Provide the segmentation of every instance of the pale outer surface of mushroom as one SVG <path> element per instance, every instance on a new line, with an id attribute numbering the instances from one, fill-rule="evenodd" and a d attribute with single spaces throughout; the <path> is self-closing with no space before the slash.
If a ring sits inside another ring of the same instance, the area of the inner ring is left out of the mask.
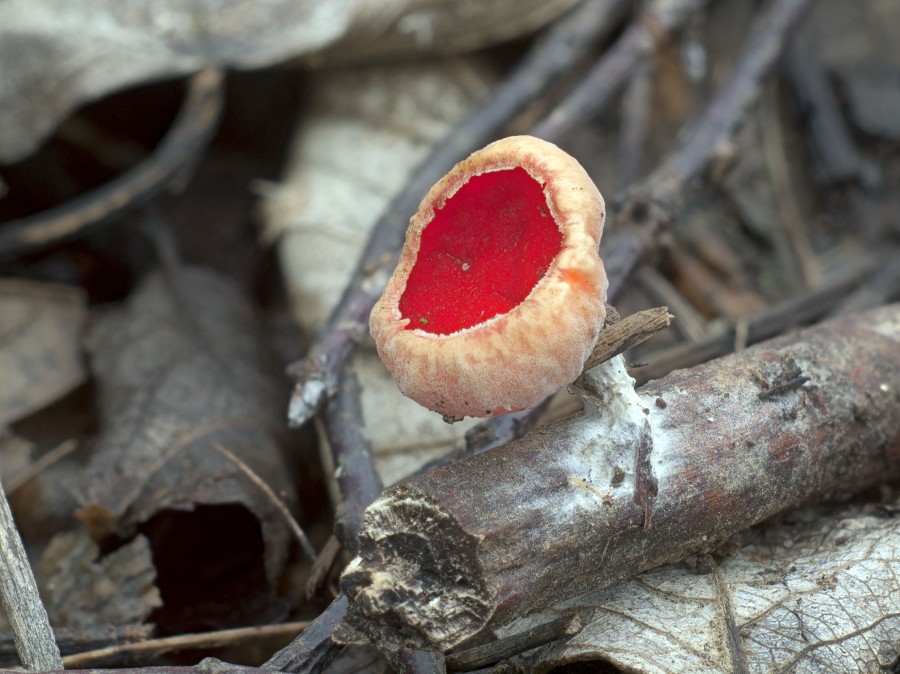
<path id="1" fill-rule="evenodd" d="M 579 376 L 605 320 L 605 302 L 608 283 L 598 249 L 606 214 L 602 196 L 578 161 L 554 145 L 526 135 L 498 140 L 464 159 L 431 188 L 411 220 L 399 263 L 371 314 L 370 329 L 381 358 L 406 396 L 448 417 L 485 417 L 529 408 Z M 449 334 L 433 334 L 420 329 L 407 329 L 410 319 L 402 317 L 399 304 L 417 257 L 422 233 L 445 203 L 474 175 L 521 167 L 542 186 L 549 209 L 562 234 L 561 250 L 526 298 L 512 309 L 483 322 Z"/>

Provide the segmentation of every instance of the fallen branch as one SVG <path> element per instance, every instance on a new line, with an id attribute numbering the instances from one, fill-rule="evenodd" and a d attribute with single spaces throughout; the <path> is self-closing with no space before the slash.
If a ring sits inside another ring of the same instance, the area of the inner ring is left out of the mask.
<path id="1" fill-rule="evenodd" d="M 345 621 L 334 634 L 344 641 L 372 640 L 386 650 L 409 648 L 449 648 L 522 615 L 694 553 L 711 550 L 735 532 L 809 500 L 845 496 L 900 473 L 900 370 L 895 359 L 900 341 L 900 304 L 868 313 L 837 320 L 668 377 L 631 393 L 617 386 L 625 372 L 620 357 L 593 370 L 583 390 L 586 413 L 539 430 L 512 444 L 466 459 L 390 488 L 368 509 L 361 526 L 358 557 L 347 567 L 341 586 L 350 601 Z M 803 376 L 810 380 L 760 399 L 759 391 Z M 651 502 L 636 497 L 643 492 Z"/>
<path id="2" fill-rule="evenodd" d="M 340 498 L 339 502 L 335 504 L 335 534 L 339 542 L 351 555 L 355 554 L 356 538 L 360 521 L 365 508 L 373 502 L 382 491 L 383 485 L 373 465 L 371 445 L 366 437 L 360 400 L 360 386 L 355 373 L 348 369 L 342 373 L 338 395 L 326 404 L 324 418 L 328 447 Z"/>

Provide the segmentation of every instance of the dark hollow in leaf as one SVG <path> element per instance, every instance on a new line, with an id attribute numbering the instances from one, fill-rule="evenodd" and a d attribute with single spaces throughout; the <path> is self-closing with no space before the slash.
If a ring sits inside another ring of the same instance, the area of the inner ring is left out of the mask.
<path id="1" fill-rule="evenodd" d="M 38 152 L 23 161 L 4 167 L 4 180 L 8 185 L 11 198 L 0 200 L 0 221 L 23 218 L 64 203 L 108 182 L 144 159 L 172 124 L 183 96 L 184 86 L 182 82 L 164 82 L 128 90 L 82 108 L 63 123 L 62 128 L 44 144 Z"/>
<path id="2" fill-rule="evenodd" d="M 199 506 L 193 511 L 163 510 L 139 528 L 150 541 L 157 572 L 157 585 L 163 598 L 163 606 L 155 611 L 151 618 L 157 625 L 157 634 L 194 633 L 270 622 L 282 616 L 284 606 L 274 595 L 267 580 L 264 564 L 264 545 L 259 522 L 249 510 L 238 504 Z"/>

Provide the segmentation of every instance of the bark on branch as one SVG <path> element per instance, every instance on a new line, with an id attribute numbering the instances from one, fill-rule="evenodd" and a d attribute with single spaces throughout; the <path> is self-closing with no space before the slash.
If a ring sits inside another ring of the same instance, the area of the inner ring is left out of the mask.
<path id="1" fill-rule="evenodd" d="M 443 467 L 388 489 L 365 513 L 360 531 L 359 553 L 342 578 L 342 589 L 350 600 L 346 621 L 334 634 L 341 640 L 373 640 L 385 649 L 428 648 L 445 650 L 516 617 L 693 553 L 712 549 L 736 531 L 809 500 L 844 496 L 900 473 L 900 363 L 900 304 L 834 321 L 650 383 L 637 392 L 618 385 L 624 373 L 620 357 L 591 371 L 581 382 L 585 413 L 535 432 L 514 443 Z"/>
<path id="2" fill-rule="evenodd" d="M 13 520 L 12 513 L 4 491 L 0 484 L 0 601 L 12 628 L 16 650 L 25 671 L 39 671 L 62 668 L 62 661 L 45 608 L 42 602 L 21 538 Z"/>

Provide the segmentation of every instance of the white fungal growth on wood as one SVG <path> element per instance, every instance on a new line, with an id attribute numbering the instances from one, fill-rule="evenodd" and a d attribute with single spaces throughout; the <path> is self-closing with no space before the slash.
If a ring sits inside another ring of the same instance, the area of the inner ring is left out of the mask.
<path id="1" fill-rule="evenodd" d="M 624 357 L 620 355 L 589 370 L 572 385 L 572 390 L 584 400 L 584 415 L 589 422 L 584 427 L 586 438 L 583 449 L 570 455 L 570 476 L 573 484 L 583 493 L 592 492 L 592 505 L 596 507 L 598 494 L 623 490 L 633 490 L 636 485 L 636 465 L 638 448 L 651 437 L 647 405 L 635 391 L 633 378 L 628 375 Z"/>
<path id="2" fill-rule="evenodd" d="M 635 392 L 622 359 L 617 357 L 580 377 L 573 387 L 585 402 L 583 413 L 531 432 L 519 440 L 418 476 L 389 489 L 367 513 L 361 527 L 359 560 L 344 575 L 341 585 L 349 600 L 348 618 L 338 640 L 377 643 L 387 648 L 451 648 L 524 614 L 609 585 L 642 570 L 716 546 L 734 532 L 811 498 L 843 496 L 894 473 L 900 461 L 894 421 L 899 400 L 894 371 L 884 365 L 895 361 L 898 339 L 873 328 L 898 312 L 889 308 L 869 314 L 867 323 L 853 317 L 773 341 L 693 369 L 678 371 Z"/>

